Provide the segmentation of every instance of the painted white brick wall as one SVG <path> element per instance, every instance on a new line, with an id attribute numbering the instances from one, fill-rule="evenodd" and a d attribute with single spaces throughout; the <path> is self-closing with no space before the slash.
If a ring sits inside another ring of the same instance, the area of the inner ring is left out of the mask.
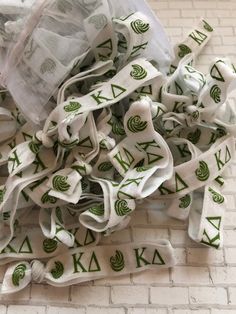
<path id="1" fill-rule="evenodd" d="M 225 247 L 219 251 L 204 249 L 187 238 L 186 223 L 168 218 L 160 212 L 139 210 L 134 213 L 130 229 L 115 234 L 103 242 L 110 243 L 127 242 L 133 239 L 154 239 L 158 237 L 169 238 L 176 250 L 178 265 L 174 269 L 151 272 L 145 272 L 129 276 L 123 276 L 119 278 L 104 279 L 86 284 L 63 288 L 56 288 L 40 284 L 33 284 L 22 292 L 13 295 L 1 297 L 0 314 L 88 314 L 236 314 L 236 212 L 234 190 L 236 179 L 236 162 L 228 173 L 230 180 L 226 190 L 230 200 L 228 206 L 225 221 Z M 209 63 L 214 56 L 229 56 L 235 60 L 236 46 L 236 0 L 149 0 L 150 4 L 164 25 L 173 44 L 178 40 L 197 22 L 199 17 L 204 17 L 215 27 L 216 31 L 208 47 L 206 47 L 198 61 L 198 69 L 207 73 Z M 3 268 L 0 268 L 0 279 L 1 281 Z"/>

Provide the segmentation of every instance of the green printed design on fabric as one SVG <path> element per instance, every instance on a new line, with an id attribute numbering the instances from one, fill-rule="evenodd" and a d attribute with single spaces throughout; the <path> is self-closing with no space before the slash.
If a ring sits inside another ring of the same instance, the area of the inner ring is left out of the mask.
<path id="1" fill-rule="evenodd" d="M 201 135 L 201 130 L 197 128 L 194 132 L 190 132 L 187 137 L 188 140 L 194 144 L 198 143 Z"/>
<path id="2" fill-rule="evenodd" d="M 145 78 L 146 78 L 147 74 L 147 71 L 141 66 L 137 64 L 133 64 L 135 65 L 132 65 L 133 70 L 130 73 L 131 77 L 132 77 L 136 80 L 141 80 Z"/>
<path id="3" fill-rule="evenodd" d="M 129 118 L 127 122 L 127 126 L 130 132 L 131 131 L 132 133 L 136 133 L 141 132 L 145 130 L 147 126 L 147 122 L 146 121 L 142 121 L 140 116 L 138 115 L 134 116 L 133 116 Z"/>
<path id="4" fill-rule="evenodd" d="M 95 215 L 98 216 L 103 216 L 104 214 L 104 204 L 99 204 L 101 205 L 94 206 L 90 208 L 89 207 L 89 212 L 90 212 Z"/>
<path id="5" fill-rule="evenodd" d="M 98 167 L 98 170 L 102 172 L 105 172 L 110 170 L 114 167 L 113 166 L 111 162 L 105 162 L 101 163 Z"/>
<path id="6" fill-rule="evenodd" d="M 110 258 L 110 265 L 112 269 L 113 270 L 117 272 L 122 271 L 125 266 L 124 257 L 123 253 L 119 250 L 116 250 L 116 251 L 115 255 Z"/>
<path id="7" fill-rule="evenodd" d="M 55 267 L 50 271 L 52 272 L 50 272 L 53 278 L 56 279 L 60 278 L 63 274 L 64 272 L 64 268 L 63 264 L 59 261 L 55 261 Z"/>
<path id="8" fill-rule="evenodd" d="M 220 95 L 221 97 L 221 90 L 217 85 L 213 85 L 210 90 L 210 97 L 213 99 L 215 103 L 219 103 L 221 100 Z"/>
<path id="9" fill-rule="evenodd" d="M 46 58 L 43 63 L 42 63 L 40 67 L 40 72 L 43 74 L 48 73 L 53 74 L 56 68 L 56 63 L 53 59 L 49 58 Z"/>
<path id="10" fill-rule="evenodd" d="M 192 52 L 192 51 L 187 45 L 183 44 L 182 44 L 178 46 L 179 50 L 178 55 L 181 59 L 182 58 L 186 55 Z"/>
<path id="11" fill-rule="evenodd" d="M 13 272 L 12 277 L 12 282 L 14 286 L 19 286 L 20 280 L 24 278 L 25 277 L 25 273 L 26 269 L 27 268 L 25 264 L 21 264 L 17 265 Z"/>
<path id="12" fill-rule="evenodd" d="M 35 143 L 32 141 L 31 141 L 28 146 L 29 146 L 30 150 L 35 154 L 38 154 L 40 149 L 40 144 Z"/>
<path id="13" fill-rule="evenodd" d="M 61 208 L 60 207 L 56 207 L 55 213 L 58 220 L 61 224 L 65 223 L 63 221 Z"/>
<path id="14" fill-rule="evenodd" d="M 43 242 L 43 249 L 46 253 L 50 253 L 54 252 L 57 248 L 58 242 L 53 239 L 45 239 Z"/>
<path id="15" fill-rule="evenodd" d="M 203 161 L 199 161 L 199 168 L 195 170 L 195 174 L 198 180 L 201 181 L 205 181 L 209 178 L 210 174 L 209 169 L 207 163 Z"/>
<path id="16" fill-rule="evenodd" d="M 80 109 L 81 105 L 80 103 L 72 101 L 70 101 L 69 104 L 64 106 L 65 113 L 66 112 L 72 112 L 77 110 Z"/>
<path id="17" fill-rule="evenodd" d="M 213 30 L 213 29 L 204 19 L 203 21 L 204 25 L 204 29 L 208 31 L 208 32 L 212 32 Z"/>
<path id="18" fill-rule="evenodd" d="M 116 200 L 115 205 L 114 204 L 116 213 L 119 216 L 125 216 L 127 214 L 131 212 L 131 210 L 128 206 L 128 204 L 126 200 Z"/>
<path id="19" fill-rule="evenodd" d="M 109 126 L 110 124 L 112 128 L 112 132 L 117 135 L 125 135 L 125 133 L 122 121 L 117 117 L 113 115 L 111 119 L 108 122 Z"/>
<path id="20" fill-rule="evenodd" d="M 143 172 L 148 170 L 151 169 L 151 166 L 139 166 L 141 167 L 137 167 L 134 169 L 138 172 Z"/>
<path id="21" fill-rule="evenodd" d="M 190 205 L 191 201 L 191 196 L 188 194 L 180 198 L 180 201 L 179 208 L 186 208 Z"/>
<path id="22" fill-rule="evenodd" d="M 209 187 L 208 191 L 211 192 L 213 201 L 218 204 L 222 204 L 224 201 L 224 197 L 219 193 L 214 190 L 210 187 Z"/>
<path id="23" fill-rule="evenodd" d="M 49 195 L 50 190 L 46 192 L 42 195 L 41 200 L 41 201 L 44 205 L 46 203 L 55 204 L 57 202 L 57 198 L 53 196 Z"/>
<path id="24" fill-rule="evenodd" d="M 53 188 L 58 191 L 63 192 L 67 191 L 70 187 L 70 186 L 71 185 L 66 182 L 68 177 L 67 176 L 55 175 L 57 176 L 53 177 L 52 184 L 53 184 Z"/>
<path id="25" fill-rule="evenodd" d="M 149 23 L 147 23 L 140 19 L 138 19 L 136 20 L 131 22 L 130 24 L 133 30 L 136 34 L 142 34 L 148 31 L 150 27 Z"/>

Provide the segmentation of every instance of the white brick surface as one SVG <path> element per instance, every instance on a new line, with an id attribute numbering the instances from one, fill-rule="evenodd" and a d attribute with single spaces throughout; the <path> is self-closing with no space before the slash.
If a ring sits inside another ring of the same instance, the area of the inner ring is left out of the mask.
<path id="1" fill-rule="evenodd" d="M 109 288 L 107 287 L 103 287 L 95 286 L 97 287 L 89 286 L 72 286 L 71 299 L 73 304 L 74 303 L 80 305 L 108 305 L 109 303 Z"/>
<path id="2" fill-rule="evenodd" d="M 14 305 L 10 305 L 7 310 L 7 314 L 45 314 L 46 310 L 45 307 L 41 306 L 32 306 Z"/>
<path id="3" fill-rule="evenodd" d="M 225 305 L 228 303 L 227 296 L 227 292 L 225 288 L 217 287 L 190 287 L 189 289 L 189 293 L 190 303 L 193 304 L 206 304 Z"/>
<path id="4" fill-rule="evenodd" d="M 128 287 L 118 286 L 113 286 L 111 289 L 111 299 L 112 303 L 117 304 L 148 304 L 148 288 L 143 286 L 132 286 Z"/>
<path id="5" fill-rule="evenodd" d="M 225 215 L 224 248 L 218 251 L 208 250 L 190 240 L 187 234 L 187 222 L 169 218 L 157 202 L 152 209 L 147 209 L 144 202 L 132 215 L 131 227 L 102 239 L 102 243 L 125 243 L 135 240 L 149 240 L 154 241 L 158 238 L 168 238 L 176 249 L 177 266 L 171 270 L 165 269 L 157 271 L 150 271 L 114 278 L 107 278 L 71 287 L 57 288 L 42 284 L 33 284 L 21 292 L 6 296 L 0 296 L 0 314 L 125 314 L 236 314 L 236 209 L 235 205 L 236 163 L 225 173 L 229 180 L 223 189 L 228 196 L 227 210 Z M 176 42 L 193 27 L 200 17 L 207 19 L 216 28 L 213 37 L 198 59 L 197 64 L 199 70 L 207 73 L 209 65 L 215 56 L 229 56 L 236 62 L 236 0 L 150 0 L 148 1 L 163 24 L 172 43 Z M 0 266 L 0 281 L 2 281 L 5 267 Z"/>
<path id="6" fill-rule="evenodd" d="M 150 296 L 151 303 L 156 304 L 165 304 L 169 305 L 180 304 L 188 304 L 189 299 L 188 296 L 188 290 L 187 288 L 169 287 L 151 287 Z"/>
<path id="7" fill-rule="evenodd" d="M 81 308 L 76 308 L 60 307 L 51 306 L 47 308 L 47 314 L 85 314 L 85 309 Z"/>

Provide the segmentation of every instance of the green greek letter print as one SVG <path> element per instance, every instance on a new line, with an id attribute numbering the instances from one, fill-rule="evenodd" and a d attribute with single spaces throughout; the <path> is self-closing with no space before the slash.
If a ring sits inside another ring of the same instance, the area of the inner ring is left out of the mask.
<path id="1" fill-rule="evenodd" d="M 112 269 L 113 270 L 117 272 L 121 271 L 125 266 L 123 253 L 121 251 L 117 250 L 116 249 L 116 254 L 110 258 L 110 265 Z"/>
<path id="2" fill-rule="evenodd" d="M 101 205 L 94 206 L 90 208 L 89 207 L 89 212 L 90 212 L 95 215 L 99 216 L 103 216 L 104 214 L 104 204 L 99 204 Z"/>
<path id="3" fill-rule="evenodd" d="M 105 162 L 101 163 L 98 167 L 98 170 L 102 172 L 105 172 L 110 170 L 114 167 L 113 166 L 111 162 Z"/>
<path id="4" fill-rule="evenodd" d="M 55 190 L 63 192 L 67 191 L 70 187 L 70 183 L 69 185 L 66 181 L 68 177 L 66 176 L 56 175 L 53 179 L 52 181 L 53 187 Z"/>
<path id="5" fill-rule="evenodd" d="M 183 208 L 183 209 L 188 207 L 190 205 L 191 201 L 191 196 L 188 194 L 180 198 L 180 201 L 179 208 Z"/>
<path id="6" fill-rule="evenodd" d="M 192 50 L 187 46 L 183 44 L 182 44 L 178 46 L 179 50 L 178 55 L 181 59 L 182 58 L 186 55 L 192 52 Z"/>
<path id="7" fill-rule="evenodd" d="M 57 248 L 57 241 L 56 241 L 53 239 L 45 239 L 43 242 L 43 249 L 46 253 L 50 253 L 54 252 Z"/>
<path id="8" fill-rule="evenodd" d="M 80 109 L 81 105 L 80 103 L 72 101 L 70 101 L 69 104 L 64 106 L 65 113 L 66 112 L 72 112 L 77 110 Z"/>
<path id="9" fill-rule="evenodd" d="M 59 261 L 55 261 L 55 268 L 52 269 L 51 272 L 50 272 L 53 278 L 56 279 L 60 278 L 63 274 L 64 272 L 64 268 L 63 264 Z"/>
<path id="10" fill-rule="evenodd" d="M 213 29 L 204 19 L 203 21 L 204 25 L 204 30 L 205 28 L 208 32 L 212 32 L 213 30 Z"/>
<path id="11" fill-rule="evenodd" d="M 221 100 L 220 95 L 221 97 L 221 90 L 217 85 L 213 85 L 210 90 L 210 97 L 213 99 L 215 103 L 219 103 Z"/>
<path id="12" fill-rule="evenodd" d="M 148 170 L 152 168 L 149 166 L 139 166 L 141 167 L 137 167 L 134 169 L 138 172 L 143 172 Z"/>
<path id="13" fill-rule="evenodd" d="M 57 202 L 57 198 L 53 196 L 50 196 L 49 194 L 50 190 L 46 192 L 42 195 L 41 200 L 41 201 L 44 205 L 46 203 L 55 204 Z"/>
<path id="14" fill-rule="evenodd" d="M 19 284 L 20 280 L 24 278 L 25 277 L 26 265 L 24 264 L 20 264 L 16 266 L 12 275 L 12 282 L 14 286 L 19 286 Z"/>
<path id="15" fill-rule="evenodd" d="M 146 121 L 142 121 L 140 116 L 138 115 L 134 116 L 133 116 L 129 118 L 127 122 L 127 126 L 130 132 L 131 131 L 132 133 L 136 133 L 141 132 L 145 130 L 147 126 L 147 122 Z"/>
<path id="16" fill-rule="evenodd" d="M 54 72 L 56 68 L 56 62 L 54 60 L 50 58 L 46 58 L 42 64 L 41 64 L 40 68 L 40 72 L 43 74 L 45 74 L 47 72 L 51 74 L 54 73 Z"/>
<path id="17" fill-rule="evenodd" d="M 28 146 L 29 146 L 30 150 L 35 154 L 38 154 L 40 149 L 40 144 L 35 143 L 32 141 L 31 141 Z"/>
<path id="18" fill-rule="evenodd" d="M 141 66 L 137 64 L 133 64 L 135 65 L 132 65 L 133 70 L 130 73 L 131 77 L 132 77 L 136 80 L 140 80 L 144 79 L 147 75 L 147 71 Z"/>
<path id="19" fill-rule="evenodd" d="M 201 133 L 200 129 L 197 128 L 194 132 L 190 132 L 187 137 L 188 140 L 194 144 L 198 143 L 201 135 Z"/>
<path id="20" fill-rule="evenodd" d="M 136 20 L 131 22 L 130 24 L 133 30 L 136 34 L 142 34 L 148 31 L 150 26 L 149 27 L 149 23 L 145 23 L 143 20 L 139 19 Z"/>
<path id="21" fill-rule="evenodd" d="M 224 82 L 225 82 L 224 78 L 218 68 L 216 64 L 214 64 L 211 69 L 210 72 L 211 77 L 219 81 Z"/>
<path id="22" fill-rule="evenodd" d="M 224 201 L 224 197 L 219 193 L 214 190 L 210 187 L 209 187 L 208 191 L 211 192 L 213 201 L 218 204 L 222 204 Z"/>
<path id="23" fill-rule="evenodd" d="M 128 204 L 126 200 L 116 200 L 115 205 L 115 210 L 117 215 L 120 216 L 124 216 L 130 212 L 131 212 L 131 210 L 128 206 Z"/>
<path id="24" fill-rule="evenodd" d="M 201 181 L 205 181 L 209 178 L 210 174 L 209 169 L 207 163 L 203 161 L 199 161 L 199 169 L 198 167 L 195 171 L 195 174 L 198 180 Z"/>

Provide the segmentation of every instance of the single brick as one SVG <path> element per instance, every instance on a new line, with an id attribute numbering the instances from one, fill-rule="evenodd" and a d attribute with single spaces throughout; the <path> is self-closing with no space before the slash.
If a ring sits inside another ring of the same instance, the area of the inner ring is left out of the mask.
<path id="1" fill-rule="evenodd" d="M 201 265 L 203 264 L 207 265 L 212 264 L 221 264 L 225 261 L 224 260 L 223 250 L 218 250 L 206 248 L 188 248 L 187 251 L 187 259 L 188 263 Z"/>
<path id="2" fill-rule="evenodd" d="M 229 264 L 236 264 L 236 248 L 225 248 L 225 255 L 226 263 Z"/>
<path id="3" fill-rule="evenodd" d="M 72 286 L 71 296 L 72 302 L 73 303 L 83 305 L 108 305 L 109 303 L 109 288 L 107 287 L 93 286 L 80 286 L 76 285 L 78 286 Z"/>
<path id="4" fill-rule="evenodd" d="M 147 228 L 142 228 L 134 227 L 133 229 L 132 227 L 133 239 L 135 241 L 156 241 L 159 239 L 167 239 L 169 238 L 168 231 L 167 229 L 160 229 L 154 228 L 150 229 L 146 227 Z"/>
<path id="5" fill-rule="evenodd" d="M 47 308 L 47 314 L 66 314 L 64 313 L 69 314 L 85 314 L 85 309 L 76 307 L 77 308 L 63 307 L 57 307 L 51 306 Z"/>
<path id="6" fill-rule="evenodd" d="M 44 306 L 40 306 L 20 305 L 9 305 L 7 310 L 7 314 L 41 314 L 45 314 L 46 312 L 46 308 Z"/>
<path id="7" fill-rule="evenodd" d="M 148 304 L 148 288 L 144 286 L 115 286 L 111 287 L 111 297 L 112 303 L 117 304 Z"/>
<path id="8" fill-rule="evenodd" d="M 190 287 L 189 289 L 189 293 L 190 303 L 193 304 L 205 304 L 210 305 L 208 304 L 221 305 L 226 305 L 228 300 L 227 299 L 227 293 L 226 289 L 219 287 Z"/>
<path id="9" fill-rule="evenodd" d="M 208 267 L 201 267 L 181 266 L 177 266 L 172 269 L 172 278 L 174 283 L 177 284 L 197 284 L 201 285 L 208 284 L 210 283 Z"/>
<path id="10" fill-rule="evenodd" d="M 149 270 L 137 273 L 132 275 L 133 279 L 133 282 L 136 284 L 157 284 L 170 283 L 170 281 L 169 270 L 164 268 L 163 269 L 155 270 Z"/>
<path id="11" fill-rule="evenodd" d="M 173 314 L 211 314 L 209 309 L 195 309 L 197 310 L 193 309 L 195 310 L 187 309 L 174 309 L 173 312 Z"/>
<path id="12" fill-rule="evenodd" d="M 88 307 L 86 313 L 87 314 L 125 314 L 125 309 L 123 308 L 114 308 L 108 307 L 110 308 L 94 307 Z"/>
<path id="13" fill-rule="evenodd" d="M 187 288 L 177 287 L 151 287 L 150 294 L 151 303 L 153 304 L 164 305 L 171 305 L 184 304 L 188 304 L 188 290 Z"/>
<path id="14" fill-rule="evenodd" d="M 153 308 L 129 308 L 127 314 L 168 314 L 167 309 Z"/>
<path id="15" fill-rule="evenodd" d="M 32 284 L 31 293 L 31 299 L 39 301 L 55 302 L 55 301 L 60 303 L 61 302 L 66 302 L 68 301 L 69 291 L 69 287 L 56 287 L 45 284 Z"/>

